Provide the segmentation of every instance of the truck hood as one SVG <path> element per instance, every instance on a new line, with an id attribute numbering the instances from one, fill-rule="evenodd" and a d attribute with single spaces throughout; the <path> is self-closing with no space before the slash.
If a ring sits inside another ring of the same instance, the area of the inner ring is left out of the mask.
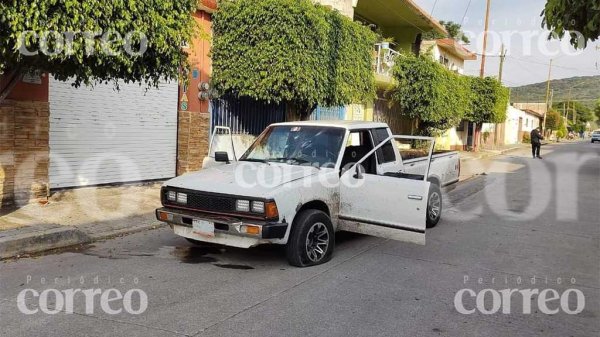
<path id="1" fill-rule="evenodd" d="M 237 162 L 229 164 L 210 167 L 196 172 L 188 173 L 165 182 L 165 186 L 189 189 L 198 191 L 246 196 L 272 197 L 271 193 L 276 189 L 287 183 L 310 176 L 318 174 L 319 170 L 313 167 L 307 166 L 298 166 L 274 163 L 267 164 L 252 162 Z"/>

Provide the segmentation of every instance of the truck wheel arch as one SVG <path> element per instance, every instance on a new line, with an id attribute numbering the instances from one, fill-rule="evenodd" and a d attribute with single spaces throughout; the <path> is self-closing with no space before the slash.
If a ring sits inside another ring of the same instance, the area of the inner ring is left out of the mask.
<path id="1" fill-rule="evenodd" d="M 313 209 L 321 211 L 331 218 L 331 214 L 328 206 L 324 201 L 318 200 L 314 200 L 303 204 L 299 204 L 296 210 L 296 214 L 298 214 L 303 211 L 309 209 Z"/>
<path id="2" fill-rule="evenodd" d="M 441 188 L 441 183 L 440 179 L 436 176 L 430 176 L 428 179 L 429 182 L 436 185 Z"/>

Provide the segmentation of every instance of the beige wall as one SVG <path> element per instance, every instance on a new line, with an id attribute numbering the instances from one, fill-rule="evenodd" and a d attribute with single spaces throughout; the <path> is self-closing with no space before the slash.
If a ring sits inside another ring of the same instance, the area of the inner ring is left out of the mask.
<path id="1" fill-rule="evenodd" d="M 453 71 L 455 71 L 460 74 L 464 74 L 464 60 L 458 57 L 447 52 L 440 48 L 432 41 L 423 41 L 422 51 L 425 53 L 431 51 L 432 57 L 435 61 L 440 62 L 440 57 L 443 56 L 449 60 L 448 68 Z"/>
<path id="2" fill-rule="evenodd" d="M 355 1 L 351 0 L 314 0 L 317 2 L 321 4 L 326 6 L 330 6 L 332 8 L 337 10 L 344 15 L 350 18 L 354 18 L 354 9 L 353 5 Z"/>

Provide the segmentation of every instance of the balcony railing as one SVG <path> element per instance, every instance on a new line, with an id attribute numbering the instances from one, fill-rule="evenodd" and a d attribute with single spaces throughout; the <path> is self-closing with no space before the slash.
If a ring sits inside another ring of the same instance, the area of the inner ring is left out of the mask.
<path id="1" fill-rule="evenodd" d="M 387 76 L 391 76 L 393 67 L 395 63 L 396 58 L 399 57 L 400 53 L 394 50 L 389 47 L 389 43 L 376 43 L 375 46 L 376 53 L 375 68 L 376 73 L 382 75 Z"/>

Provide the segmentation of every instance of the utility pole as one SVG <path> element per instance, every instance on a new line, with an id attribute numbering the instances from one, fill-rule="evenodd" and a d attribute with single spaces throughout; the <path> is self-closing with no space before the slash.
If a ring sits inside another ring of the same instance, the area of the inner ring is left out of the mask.
<path id="1" fill-rule="evenodd" d="M 489 19 L 491 3 L 491 0 L 487 0 L 486 12 L 485 17 L 485 24 L 483 40 L 483 46 L 482 57 L 480 73 L 480 77 L 484 78 L 485 74 L 485 67 L 486 57 L 487 47 L 487 43 L 489 24 Z"/>
<path id="2" fill-rule="evenodd" d="M 502 44 L 501 52 L 500 57 L 499 76 L 498 76 L 500 84 L 501 82 L 502 84 L 503 73 L 503 69 L 506 56 L 506 52 L 504 44 Z"/>
<path id="3" fill-rule="evenodd" d="M 543 122 L 543 127 L 542 125 L 543 132 L 545 132 L 546 126 L 546 120 L 547 114 L 551 107 L 549 106 L 550 102 L 550 89 L 551 81 L 552 67 L 553 59 L 550 60 L 548 78 L 547 83 L 546 102 L 546 111 L 544 115 Z"/>
<path id="4" fill-rule="evenodd" d="M 487 44 L 489 24 L 489 19 L 491 3 L 491 0 L 487 0 L 486 12 L 485 17 L 485 24 L 483 40 L 483 47 L 481 64 L 480 75 L 481 79 L 485 77 L 485 64 L 486 60 Z M 479 128 L 477 123 L 472 123 L 473 132 L 472 135 L 472 146 L 474 150 L 478 151 L 478 146 L 481 142 L 480 141 L 480 135 Z"/>
<path id="5" fill-rule="evenodd" d="M 569 110 L 573 110 L 571 108 L 571 103 L 572 91 L 573 87 L 572 86 L 569 90 L 568 98 L 567 103 L 568 108 L 567 109 L 567 113 L 565 117 L 565 119 L 569 120 L 568 119 L 568 116 Z"/>

